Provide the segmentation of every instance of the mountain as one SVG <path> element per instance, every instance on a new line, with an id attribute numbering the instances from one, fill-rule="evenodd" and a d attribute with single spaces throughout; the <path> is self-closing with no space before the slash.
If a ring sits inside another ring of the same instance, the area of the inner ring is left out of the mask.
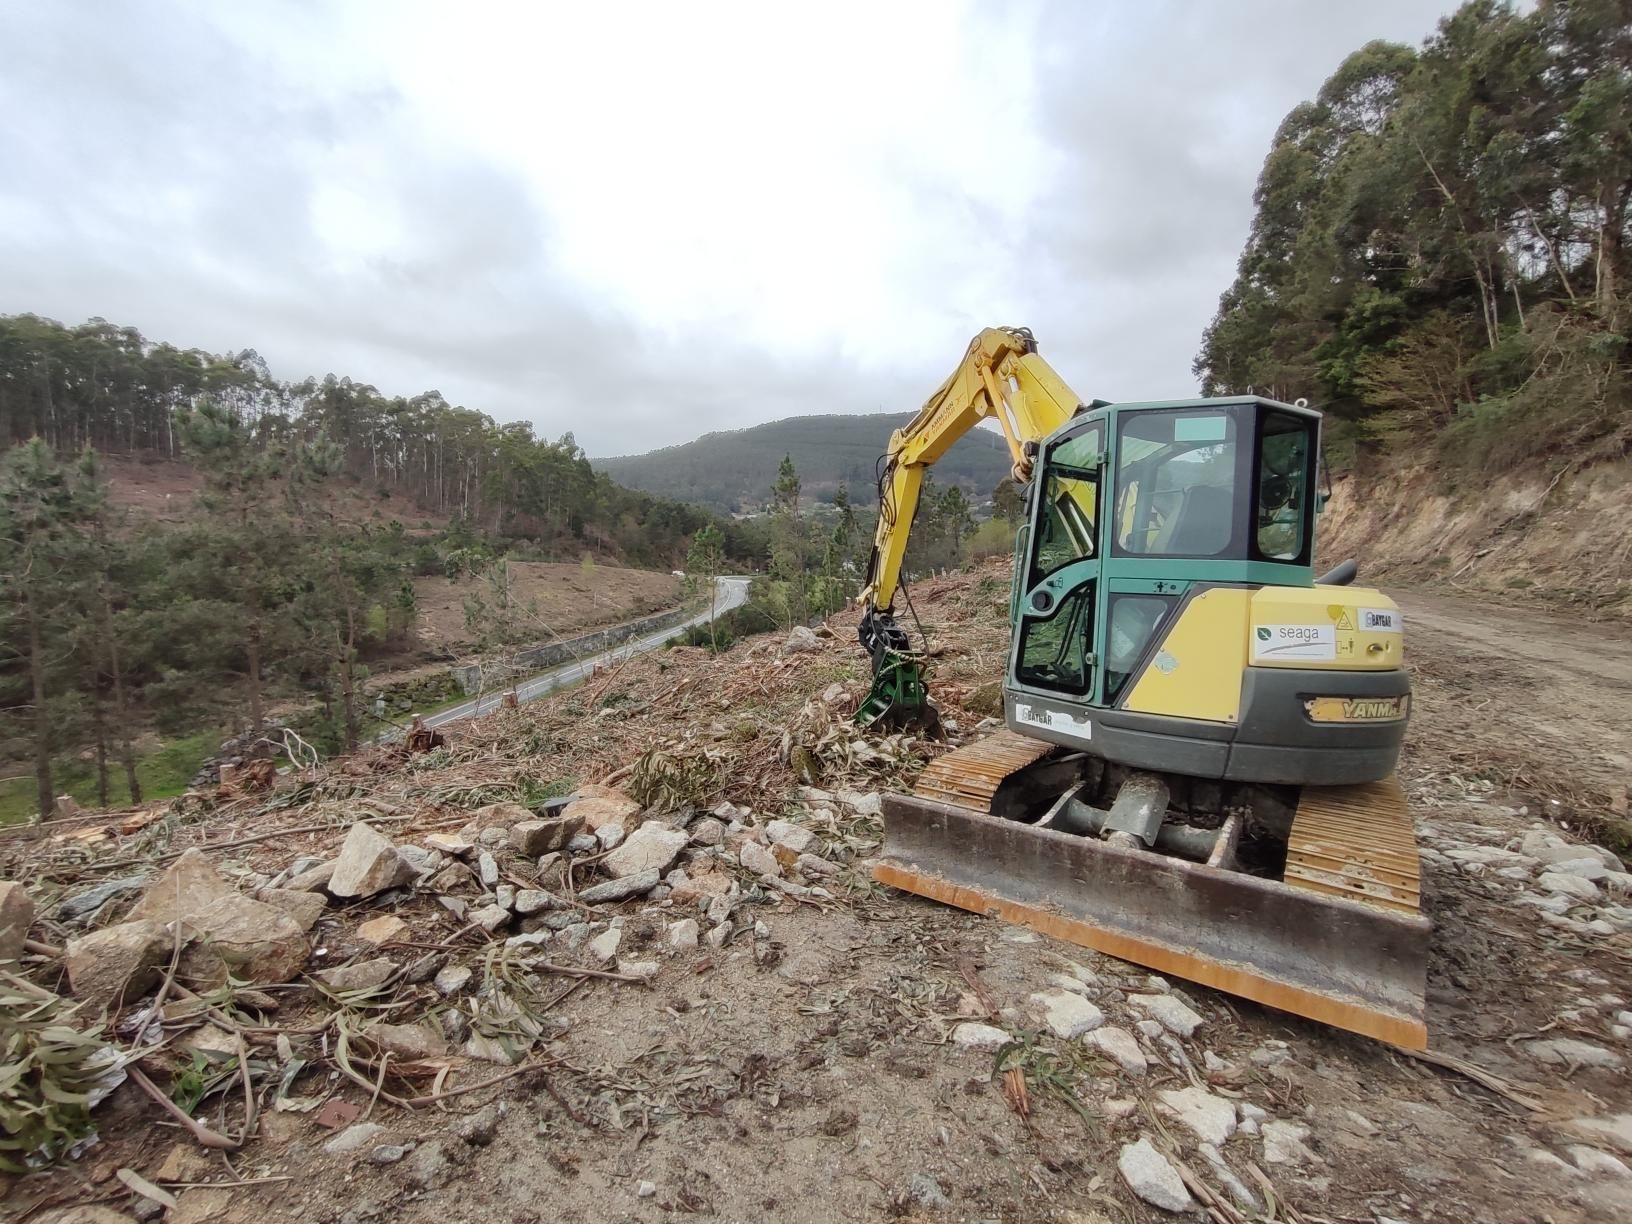
<path id="1" fill-rule="evenodd" d="M 590 460 L 593 466 L 626 487 L 731 512 L 756 510 L 766 504 L 783 455 L 791 455 L 807 498 L 826 502 L 842 483 L 856 505 L 877 503 L 875 466 L 892 432 L 909 422 L 913 413 L 857 415 L 814 415 L 789 418 L 739 430 L 710 433 L 688 443 L 637 455 Z M 975 501 L 986 499 L 1011 466 L 1003 437 L 980 428 L 961 438 L 933 468 L 934 480 L 941 485 L 958 485 Z"/>

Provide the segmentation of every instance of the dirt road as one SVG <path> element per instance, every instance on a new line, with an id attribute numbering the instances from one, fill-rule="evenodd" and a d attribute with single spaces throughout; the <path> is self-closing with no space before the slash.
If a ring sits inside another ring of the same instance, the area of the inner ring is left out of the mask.
<path id="1" fill-rule="evenodd" d="M 1395 594 L 1407 617 L 1407 660 L 1417 697 L 1406 762 L 1427 776 L 1463 769 L 1500 781 L 1531 800 L 1556 800 L 1571 807 L 1622 803 L 1632 776 L 1632 630 L 1622 623 L 1574 621 L 1524 608 L 1418 590 Z"/>

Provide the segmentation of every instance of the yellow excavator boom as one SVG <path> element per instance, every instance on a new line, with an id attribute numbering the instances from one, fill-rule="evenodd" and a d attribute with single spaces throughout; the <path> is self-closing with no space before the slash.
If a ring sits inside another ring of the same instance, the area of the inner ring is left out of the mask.
<path id="1" fill-rule="evenodd" d="M 891 434 L 880 492 L 880 511 L 870 572 L 858 600 L 865 608 L 890 614 L 894 601 L 925 470 L 941 458 L 955 442 L 988 418 L 998 423 L 1010 451 L 1015 478 L 1023 483 L 1029 479 L 1031 458 L 1027 446 L 1041 440 L 1071 417 L 1083 401 L 1038 353 L 1034 336 L 1025 328 L 987 328 L 975 336 L 961 362 L 905 427 Z"/>

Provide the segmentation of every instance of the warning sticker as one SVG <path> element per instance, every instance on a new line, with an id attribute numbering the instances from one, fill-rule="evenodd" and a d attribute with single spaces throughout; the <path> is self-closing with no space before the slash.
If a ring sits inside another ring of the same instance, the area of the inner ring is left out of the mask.
<path id="1" fill-rule="evenodd" d="M 1403 632 L 1403 618 L 1399 610 L 1367 609 L 1359 609 L 1360 629 L 1368 631 L 1395 633 Z"/>
<path id="2" fill-rule="evenodd" d="M 1336 659 L 1336 626 L 1329 625 L 1267 625 L 1255 626 L 1253 632 L 1253 661 L 1301 660 L 1306 661 L 1331 661 Z"/>
<path id="3" fill-rule="evenodd" d="M 1087 717 L 1017 702 L 1014 709 L 1016 719 L 1021 722 L 1046 727 L 1053 730 L 1078 736 L 1084 739 L 1091 739 L 1091 723 Z"/>
<path id="4" fill-rule="evenodd" d="M 1339 609 L 1335 621 L 1335 627 L 1341 631 L 1353 631 L 1354 624 L 1346 609 Z"/>

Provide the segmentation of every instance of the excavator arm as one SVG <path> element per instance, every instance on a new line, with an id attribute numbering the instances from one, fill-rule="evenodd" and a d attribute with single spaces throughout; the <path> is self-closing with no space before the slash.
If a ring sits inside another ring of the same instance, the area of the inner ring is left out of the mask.
<path id="1" fill-rule="evenodd" d="M 1038 353 L 1034 336 L 1025 328 L 987 328 L 975 336 L 961 362 L 906 426 L 891 435 L 879 481 L 880 512 L 865 585 L 858 598 L 863 612 L 858 632 L 862 645 L 873 657 L 874 690 L 862 710 L 863 721 L 872 722 L 922 706 L 922 675 L 911 658 L 907 635 L 894 619 L 894 602 L 926 468 L 938 461 L 956 441 L 986 419 L 996 420 L 1010 451 L 1015 479 L 1028 483 L 1037 443 L 1070 418 L 1083 402 Z"/>

